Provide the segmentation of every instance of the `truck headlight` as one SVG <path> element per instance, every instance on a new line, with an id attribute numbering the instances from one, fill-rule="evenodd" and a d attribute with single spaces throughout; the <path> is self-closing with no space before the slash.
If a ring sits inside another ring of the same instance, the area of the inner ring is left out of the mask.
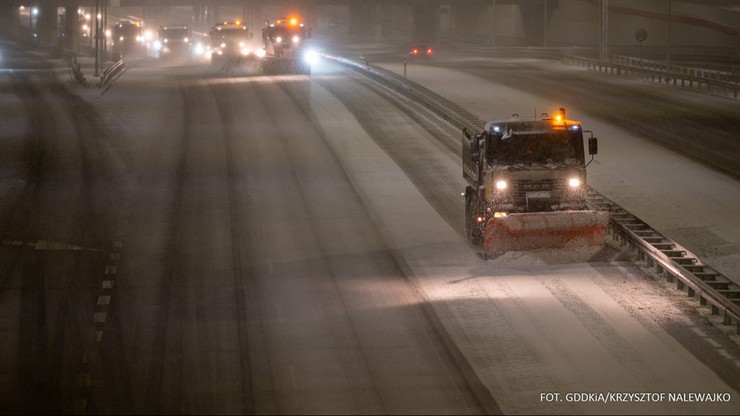
<path id="1" fill-rule="evenodd" d="M 309 65 L 313 65 L 317 63 L 319 58 L 319 54 L 314 50 L 308 50 L 304 55 L 304 59 Z"/>

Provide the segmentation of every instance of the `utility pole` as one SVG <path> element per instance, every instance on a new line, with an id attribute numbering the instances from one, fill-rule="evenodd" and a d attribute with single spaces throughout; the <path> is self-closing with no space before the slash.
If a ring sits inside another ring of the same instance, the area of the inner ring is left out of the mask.
<path id="1" fill-rule="evenodd" d="M 108 0 L 104 0 L 103 8 L 102 25 L 102 29 L 103 37 L 102 41 L 103 45 L 102 50 L 103 57 L 107 57 L 107 45 L 108 41 L 107 32 L 108 24 L 107 20 L 108 4 Z"/>
<path id="2" fill-rule="evenodd" d="M 491 0 L 491 4 L 490 31 L 490 46 L 495 46 L 495 31 L 496 29 L 495 16 L 496 0 Z M 448 22 L 452 21 L 449 16 L 450 11 L 448 11 Z M 448 37 L 452 28 L 448 26 Z"/>
<path id="3" fill-rule="evenodd" d="M 608 59 L 608 0 L 601 0 L 600 3 L 601 8 L 600 13 L 600 25 L 601 29 L 599 54 L 600 60 L 607 61 Z"/>
<path id="4" fill-rule="evenodd" d="M 670 46 L 671 40 L 671 0 L 668 0 L 667 18 L 667 22 L 666 45 L 666 67 L 670 66 L 670 50 L 671 44 Z"/>
<path id="5" fill-rule="evenodd" d="M 548 1 L 544 0 L 544 47 L 547 48 L 548 44 Z"/>
<path id="6" fill-rule="evenodd" d="M 94 76 L 99 76 L 99 53 L 100 17 L 99 19 L 100 13 L 100 0 L 96 0 L 95 7 L 95 14 L 94 19 L 95 29 L 94 33 L 95 43 L 94 51 L 95 57 L 95 61 Z"/>

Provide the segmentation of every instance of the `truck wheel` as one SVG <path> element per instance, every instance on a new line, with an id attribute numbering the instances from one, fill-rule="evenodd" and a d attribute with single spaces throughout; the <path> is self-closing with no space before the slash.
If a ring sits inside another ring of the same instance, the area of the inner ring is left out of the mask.
<path id="1" fill-rule="evenodd" d="M 468 239 L 474 246 L 482 246 L 482 235 L 480 227 L 476 218 L 481 214 L 479 197 L 476 192 L 469 188 L 466 192 L 466 234 Z"/>

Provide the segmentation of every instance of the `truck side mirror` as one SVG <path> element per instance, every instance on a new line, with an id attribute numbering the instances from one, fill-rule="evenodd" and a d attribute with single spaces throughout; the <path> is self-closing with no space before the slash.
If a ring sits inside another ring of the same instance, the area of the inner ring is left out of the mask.
<path id="1" fill-rule="evenodd" d="M 470 134 L 467 130 L 468 129 L 464 127 L 462 130 L 463 135 L 469 140 L 473 139 L 472 138 Z"/>
<path id="2" fill-rule="evenodd" d="M 472 158 L 476 160 L 479 158 L 480 154 L 480 135 L 476 134 L 471 137 L 469 135 L 470 139 L 470 153 Z M 466 134 L 467 136 L 467 131 Z"/>
<path id="3" fill-rule="evenodd" d="M 589 155 L 596 155 L 598 152 L 598 147 L 597 138 L 595 137 L 590 137 L 588 140 L 588 145 Z"/>

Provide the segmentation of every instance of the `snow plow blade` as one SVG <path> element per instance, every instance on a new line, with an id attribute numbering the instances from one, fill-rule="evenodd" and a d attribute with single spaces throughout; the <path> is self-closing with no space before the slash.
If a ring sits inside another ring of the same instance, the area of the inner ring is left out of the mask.
<path id="1" fill-rule="evenodd" d="M 486 257 L 495 257 L 509 251 L 520 251 L 549 248 L 594 246 L 604 244 L 609 218 L 609 212 L 588 210 L 585 211 L 566 211 L 512 214 L 490 219 L 485 226 L 483 246 Z"/>

